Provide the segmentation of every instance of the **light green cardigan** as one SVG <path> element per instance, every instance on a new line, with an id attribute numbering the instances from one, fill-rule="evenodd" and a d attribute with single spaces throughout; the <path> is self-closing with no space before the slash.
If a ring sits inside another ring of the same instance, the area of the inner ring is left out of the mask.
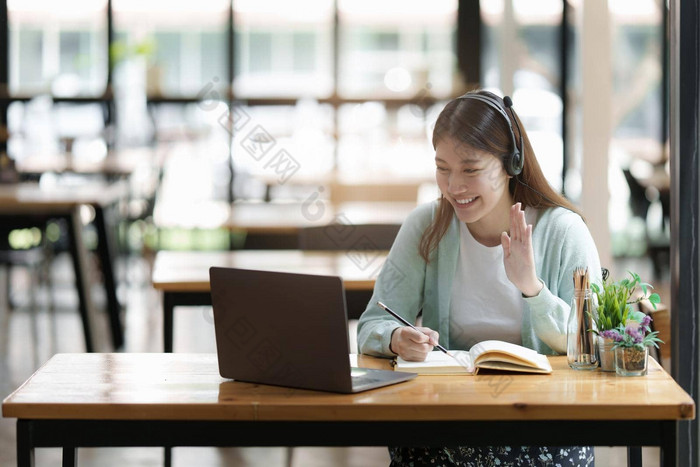
<path id="1" fill-rule="evenodd" d="M 376 282 L 372 298 L 360 319 L 358 329 L 358 345 L 361 353 L 378 356 L 395 356 L 389 349 L 391 333 L 400 323 L 376 305 L 378 299 L 412 323 L 422 308 L 422 325 L 439 331 L 441 345 L 451 350 L 449 329 L 451 292 L 459 255 L 460 242 L 459 221 L 455 214 L 445 235 L 431 255 L 431 261 L 426 264 L 419 254 L 420 238 L 436 214 L 438 202 L 435 201 L 418 207 L 407 217 L 400 230 Z M 601 267 L 596 247 L 588 229 L 579 215 L 563 208 L 550 208 L 541 211 L 534 227 L 532 240 L 537 275 L 545 285 L 536 297 L 523 298 L 525 303 L 521 334 L 523 345 L 544 354 L 566 353 L 566 326 L 573 294 L 573 270 L 578 267 L 588 267 L 591 282 L 601 283 Z"/>

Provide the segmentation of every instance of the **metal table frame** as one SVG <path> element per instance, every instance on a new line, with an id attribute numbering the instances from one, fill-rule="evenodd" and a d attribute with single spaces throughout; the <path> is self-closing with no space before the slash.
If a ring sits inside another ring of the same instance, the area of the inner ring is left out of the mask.
<path id="1" fill-rule="evenodd" d="M 68 211 L 27 214 L 16 212 L 0 213 L 0 217 L 3 223 L 20 226 L 28 220 L 35 222 L 40 219 L 45 222 L 51 219 L 64 220 L 67 227 L 67 234 L 69 238 L 69 245 L 75 276 L 80 312 L 86 344 L 86 349 L 89 353 L 95 350 L 90 323 L 89 289 L 88 272 L 82 269 L 87 263 L 87 259 L 83 257 L 85 249 L 83 245 L 82 226 L 78 205 Z M 113 261 L 114 253 L 104 206 L 95 203 L 90 205 L 95 209 L 94 224 L 96 228 L 98 239 L 96 252 L 100 261 L 107 301 L 112 343 L 115 350 L 121 348 L 124 342 L 123 327 L 120 316 L 121 308 L 116 293 L 116 284 Z"/>
<path id="2" fill-rule="evenodd" d="M 42 447 L 63 447 L 63 466 L 77 466 L 76 448 L 81 447 L 134 447 L 217 446 L 221 447 L 246 446 L 385 446 L 390 445 L 413 446 L 488 445 L 630 445 L 628 464 L 641 466 L 641 446 L 661 446 L 661 466 L 676 466 L 677 420 L 587 421 L 566 420 L 532 421 L 322 421 L 239 421 L 157 420 L 78 420 L 18 419 L 17 424 L 17 467 L 29 467 L 34 465 L 34 449 Z"/>

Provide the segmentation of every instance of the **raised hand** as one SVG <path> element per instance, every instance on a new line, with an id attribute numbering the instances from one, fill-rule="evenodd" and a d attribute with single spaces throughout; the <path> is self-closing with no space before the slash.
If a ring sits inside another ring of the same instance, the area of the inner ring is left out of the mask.
<path id="1" fill-rule="evenodd" d="M 536 296 L 543 287 L 536 274 L 532 244 L 532 225 L 528 225 L 525 220 L 525 214 L 521 207 L 521 203 L 515 203 L 510 210 L 510 235 L 506 232 L 501 233 L 501 242 L 504 254 L 504 265 L 507 277 L 525 296 Z"/>

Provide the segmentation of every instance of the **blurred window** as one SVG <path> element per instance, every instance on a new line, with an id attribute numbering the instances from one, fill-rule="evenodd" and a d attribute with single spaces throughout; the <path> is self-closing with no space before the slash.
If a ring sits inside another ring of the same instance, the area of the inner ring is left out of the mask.
<path id="1" fill-rule="evenodd" d="M 327 97 L 333 93 L 333 0 L 307 0 L 290 2 L 275 0 L 241 0 L 234 2 L 235 40 L 236 45 L 234 91 L 239 97 Z"/>
<path id="2" fill-rule="evenodd" d="M 193 2 L 186 0 L 113 0 L 115 39 L 114 50 L 119 61 L 140 57 L 147 62 L 147 87 L 150 95 L 194 97 L 209 83 L 216 82 L 225 85 L 226 65 L 226 34 L 230 2 L 225 0 L 200 0 Z"/>
<path id="3" fill-rule="evenodd" d="M 68 0 L 57 2 L 49 0 L 9 0 L 7 4 L 9 25 L 9 90 L 14 95 L 30 95 L 42 93 L 51 93 L 56 96 L 67 97 L 100 95 L 105 91 L 107 72 L 107 59 L 106 0 Z"/>
<path id="4" fill-rule="evenodd" d="M 562 188 L 562 159 L 563 145 L 561 133 L 562 103 L 559 93 L 560 78 L 560 28 L 563 8 L 561 0 L 540 0 L 534 3 L 523 0 L 480 2 L 483 25 L 482 65 L 483 86 L 501 95 L 508 94 L 512 95 L 515 110 L 526 128 L 539 163 L 550 184 L 558 191 Z"/>
<path id="5" fill-rule="evenodd" d="M 661 0 L 610 0 L 612 50 L 612 111 L 609 179 L 610 199 L 610 227 L 612 234 L 614 253 L 618 255 L 645 254 L 647 242 L 666 243 L 669 229 L 668 185 L 669 175 L 663 135 L 663 66 L 663 17 Z"/>
<path id="6" fill-rule="evenodd" d="M 388 0 L 380 2 L 368 0 L 338 0 L 338 8 L 340 43 L 338 93 L 344 97 L 377 98 L 410 98 L 428 87 L 434 96 L 447 97 L 452 91 L 452 81 L 456 62 L 454 42 L 456 28 L 457 0 L 422 1 Z"/>
<path id="7" fill-rule="evenodd" d="M 662 17 L 661 6 L 658 0 L 611 0 L 609 4 L 612 18 L 613 90 L 616 100 L 613 110 L 613 134 L 615 139 L 649 139 L 648 143 L 653 143 L 658 153 L 656 157 L 660 160 L 661 156 L 660 146 L 662 135 L 662 94 L 661 90 L 663 69 L 662 58 Z M 644 141 L 635 148 L 639 151 L 645 151 Z"/>

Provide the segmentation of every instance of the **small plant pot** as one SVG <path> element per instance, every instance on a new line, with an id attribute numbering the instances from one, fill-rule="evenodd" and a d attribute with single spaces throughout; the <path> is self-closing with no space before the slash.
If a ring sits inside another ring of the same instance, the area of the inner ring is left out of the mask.
<path id="1" fill-rule="evenodd" d="M 646 347 L 642 350 L 632 347 L 627 348 L 621 347 L 615 348 L 615 370 L 618 375 L 623 376 L 642 376 L 647 374 L 648 352 L 648 347 Z"/>
<path id="2" fill-rule="evenodd" d="M 596 346 L 598 354 L 598 359 L 600 363 L 600 369 L 603 371 L 607 371 L 611 372 L 616 371 L 615 364 L 615 352 L 613 348 L 614 342 L 612 338 L 604 338 L 600 336 L 596 336 Z"/>

